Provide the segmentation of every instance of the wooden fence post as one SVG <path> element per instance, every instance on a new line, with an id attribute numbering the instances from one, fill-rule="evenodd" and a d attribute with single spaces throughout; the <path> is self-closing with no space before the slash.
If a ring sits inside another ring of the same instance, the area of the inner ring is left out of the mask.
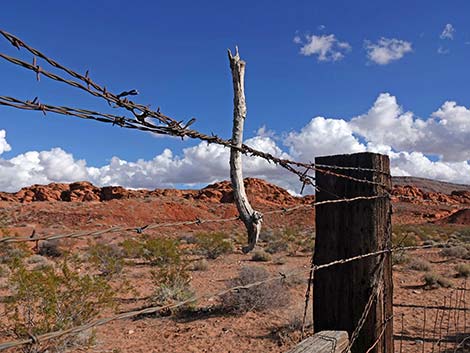
<path id="1" fill-rule="evenodd" d="M 358 153 L 356 154 L 321 157 L 315 158 L 315 164 L 321 169 L 352 177 L 348 179 L 329 174 L 316 170 L 316 182 L 317 188 L 316 201 L 321 201 L 362 196 L 384 196 L 377 199 L 318 205 L 316 209 L 316 238 L 314 258 L 315 265 L 325 264 L 335 260 L 347 258 L 391 247 L 391 204 L 387 196 L 391 186 L 390 168 L 388 156 L 371 153 Z M 393 353 L 393 288 L 391 254 L 387 253 L 380 256 L 371 257 L 345 264 L 331 267 L 317 271 L 314 278 L 314 324 L 315 332 L 326 330 L 345 330 L 351 336 L 358 324 L 373 290 L 374 275 L 382 262 L 383 266 L 378 279 L 381 290 L 374 300 L 370 311 L 357 339 L 351 348 L 352 353 L 364 353 L 378 341 L 371 353 Z M 320 165 L 359 168 L 363 170 L 330 167 L 320 167 Z M 373 181 L 373 183 L 360 182 L 351 178 Z M 363 169 L 374 169 L 379 172 L 367 171 Z"/>

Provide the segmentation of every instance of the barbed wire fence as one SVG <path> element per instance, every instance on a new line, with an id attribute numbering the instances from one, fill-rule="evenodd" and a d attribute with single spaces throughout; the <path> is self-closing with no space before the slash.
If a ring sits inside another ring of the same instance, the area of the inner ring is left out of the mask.
<path id="1" fill-rule="evenodd" d="M 246 145 L 236 146 L 229 140 L 223 139 L 214 134 L 209 135 L 190 128 L 195 122 L 194 118 L 187 121 L 178 121 L 160 112 L 160 108 L 153 110 L 148 106 L 136 103 L 129 98 L 139 93 L 134 89 L 115 94 L 92 80 L 88 72 L 81 74 L 62 65 L 8 32 L 0 30 L 0 34 L 12 45 L 19 50 L 24 49 L 33 55 L 32 64 L 0 52 L 0 58 L 34 73 L 38 82 L 42 76 L 73 87 L 104 100 L 111 107 L 124 109 L 125 114 L 114 114 L 79 108 L 53 105 L 42 103 L 38 97 L 29 100 L 6 96 L 0 96 L 0 105 L 23 110 L 39 111 L 45 115 L 49 113 L 91 120 L 127 128 L 163 135 L 194 139 L 236 150 L 247 156 L 261 158 L 280 167 L 297 176 L 302 184 L 302 190 L 307 184 L 315 188 L 315 177 L 310 172 L 322 173 L 354 182 L 373 185 L 383 190 L 383 195 L 343 198 L 336 195 L 335 199 L 288 207 L 267 211 L 264 215 L 284 214 L 298 210 L 311 209 L 319 206 L 338 203 L 344 204 L 392 197 L 390 187 L 371 178 L 360 178 L 340 173 L 343 171 L 356 171 L 383 174 L 382 170 L 367 168 L 340 166 L 300 162 L 278 157 Z M 262 281 L 255 282 L 242 286 L 235 286 L 218 292 L 193 297 L 187 300 L 164 306 L 157 306 L 126 312 L 92 321 L 84 325 L 9 342 L 0 343 L 0 350 L 29 345 L 37 345 L 67 335 L 74 335 L 84 331 L 116 321 L 178 308 L 198 300 L 216 298 L 230 292 L 246 290 L 273 281 L 282 280 L 300 274 L 309 274 L 302 330 L 304 335 L 305 316 L 310 301 L 311 283 L 316 272 L 331 267 L 355 262 L 374 257 L 382 257 L 381 261 L 375 272 L 369 298 L 350 340 L 347 352 L 353 346 L 372 307 L 372 303 L 383 289 L 379 280 L 383 269 L 383 259 L 385 254 L 446 246 L 442 243 L 433 245 L 388 247 L 372 252 L 317 265 L 312 261 L 309 267 L 297 268 L 289 272 L 270 277 Z M 68 238 L 95 237 L 118 232 L 135 232 L 139 234 L 154 229 L 240 221 L 239 216 L 214 219 L 196 219 L 178 222 L 144 224 L 131 227 L 111 227 L 103 230 L 23 237 L 14 236 L 0 238 L 0 244 L 64 239 Z M 452 310 L 459 311 L 463 308 L 464 335 L 466 332 L 466 283 L 465 288 L 460 294 L 460 301 L 455 300 L 455 307 L 450 309 L 447 321 L 449 327 Z M 72 78 L 67 78 L 60 74 L 49 71 L 38 64 L 39 59 Z M 440 317 L 438 308 L 435 321 L 441 320 L 440 333 L 444 324 L 444 309 Z M 468 341 L 470 337 L 466 336 L 454 345 L 457 349 Z M 382 324 L 384 333 L 386 327 L 395 317 L 387 317 Z M 380 336 L 367 352 L 372 351 L 381 338 Z M 455 327 L 460 325 L 456 315 Z M 440 335 L 439 344 L 444 341 Z M 434 353 L 434 343 L 432 347 Z"/>

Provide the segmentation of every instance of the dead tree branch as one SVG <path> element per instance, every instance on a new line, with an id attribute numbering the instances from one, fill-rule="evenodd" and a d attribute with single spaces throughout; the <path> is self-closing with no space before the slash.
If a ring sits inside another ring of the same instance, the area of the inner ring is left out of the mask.
<path id="1" fill-rule="evenodd" d="M 248 235 L 248 245 L 242 249 L 246 253 L 252 250 L 255 246 L 257 242 L 261 228 L 262 220 L 262 214 L 254 210 L 249 202 L 245 191 L 242 170 L 242 155 L 237 148 L 231 148 L 230 161 L 230 173 L 235 202 L 241 218 L 247 229 Z M 247 113 L 244 89 L 245 62 L 241 60 L 238 51 L 236 47 L 236 52 L 234 56 L 229 49 L 228 54 L 232 74 L 234 94 L 234 109 L 233 116 L 232 145 L 242 148 L 243 140 L 244 121 Z"/>

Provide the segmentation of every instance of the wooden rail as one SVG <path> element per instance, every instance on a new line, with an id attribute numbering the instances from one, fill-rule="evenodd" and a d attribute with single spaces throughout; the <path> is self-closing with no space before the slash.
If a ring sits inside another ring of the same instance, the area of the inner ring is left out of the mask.
<path id="1" fill-rule="evenodd" d="M 343 353 L 346 348 L 348 347 L 349 343 L 348 333 L 345 331 L 324 331 L 317 333 L 312 336 L 307 338 L 298 344 L 298 345 L 285 353 Z"/>

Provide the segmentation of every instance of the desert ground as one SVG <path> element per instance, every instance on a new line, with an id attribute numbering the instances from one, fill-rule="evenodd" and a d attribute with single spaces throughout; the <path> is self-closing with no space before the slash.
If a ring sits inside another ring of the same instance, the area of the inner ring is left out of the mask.
<path id="1" fill-rule="evenodd" d="M 183 306 L 112 322 L 63 339 L 26 347 L 26 351 L 119 352 L 286 352 L 300 340 L 309 268 L 315 239 L 314 209 L 308 206 L 315 196 L 294 197 L 281 188 L 259 179 L 246 179 L 247 193 L 255 208 L 266 213 L 273 210 L 285 211 L 265 216 L 259 248 L 253 253 L 243 255 L 241 248 L 246 242 L 243 224 L 236 220 L 210 223 L 205 220 L 236 218 L 237 214 L 229 182 L 216 183 L 200 190 L 129 190 L 119 187 L 99 188 L 85 182 L 27 187 L 16 193 L 0 193 L 1 237 L 49 236 L 105 230 L 114 227 L 113 232 L 35 242 L 0 243 L 0 302 L 1 322 L 0 343 L 80 325 L 93 319 L 154 306 L 169 305 L 197 296 L 201 299 Z M 393 197 L 393 243 L 403 245 L 419 245 L 446 242 L 446 246 L 393 254 L 395 348 L 397 352 L 468 351 L 464 343 L 459 349 L 458 344 L 470 331 L 470 316 L 464 308 L 470 309 L 467 278 L 470 274 L 470 187 L 413 178 L 394 179 Z M 299 271 L 296 275 L 261 286 L 257 292 L 244 291 L 215 297 L 210 296 L 231 286 L 289 273 L 294 270 Z M 307 311 L 305 334 L 312 334 L 312 304 Z M 153 228 L 149 225 L 185 222 L 193 223 Z M 306 205 L 289 212 L 289 207 Z M 448 307 L 453 309 L 436 309 L 431 307 Z"/>

